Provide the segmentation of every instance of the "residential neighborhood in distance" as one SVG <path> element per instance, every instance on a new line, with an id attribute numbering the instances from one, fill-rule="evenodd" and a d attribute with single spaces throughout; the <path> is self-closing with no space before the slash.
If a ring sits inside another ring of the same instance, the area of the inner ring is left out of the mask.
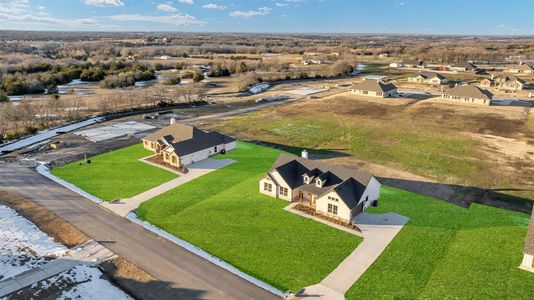
<path id="1" fill-rule="evenodd" d="M 93 0 L 73 1 L 0 0 L 0 299 L 64 299 L 305 300 L 417 299 L 534 300 L 534 1 L 436 1 L 194 0 L 162 1 Z"/>

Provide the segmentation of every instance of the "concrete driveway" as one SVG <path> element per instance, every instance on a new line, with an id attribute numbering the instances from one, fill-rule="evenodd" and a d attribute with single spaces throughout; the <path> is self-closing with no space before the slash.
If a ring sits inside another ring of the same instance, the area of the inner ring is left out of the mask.
<path id="1" fill-rule="evenodd" d="M 169 181 L 131 198 L 125 199 L 110 203 L 106 202 L 101 203 L 100 205 L 113 212 L 123 217 L 125 217 L 133 210 L 137 209 L 140 204 L 148 200 L 179 186 L 197 178 L 234 163 L 235 161 L 231 159 L 213 159 L 209 158 L 202 161 L 192 164 L 188 166 L 189 172 L 186 174 L 181 174 L 179 177 Z"/>
<path id="2" fill-rule="evenodd" d="M 340 300 L 344 299 L 344 295 L 350 288 L 381 254 L 409 220 L 409 218 L 394 213 L 378 214 L 373 214 L 361 213 L 355 219 L 355 223 L 361 230 L 364 238 L 362 242 L 340 265 L 318 284 L 304 288 L 302 292 L 298 294 L 296 298 L 309 298 L 331 300 Z"/>

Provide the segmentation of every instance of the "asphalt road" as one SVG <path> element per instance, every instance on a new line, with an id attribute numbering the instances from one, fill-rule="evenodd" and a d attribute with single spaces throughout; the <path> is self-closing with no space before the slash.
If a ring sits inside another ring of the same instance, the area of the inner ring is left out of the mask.
<path id="1" fill-rule="evenodd" d="M 172 289 L 176 291 L 179 299 L 279 299 L 278 297 L 205 260 L 125 219 L 113 214 L 69 190 L 60 186 L 32 170 L 14 163 L 0 163 L 0 189 L 17 192 L 38 204 L 48 209 L 80 229 L 94 240 L 105 241 L 104 245 L 116 254 L 125 258 L 143 269 L 159 280 L 167 282 Z"/>

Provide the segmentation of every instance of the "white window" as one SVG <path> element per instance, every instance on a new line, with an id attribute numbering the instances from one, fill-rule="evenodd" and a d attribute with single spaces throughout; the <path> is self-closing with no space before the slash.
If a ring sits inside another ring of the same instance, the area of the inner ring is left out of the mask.
<path id="1" fill-rule="evenodd" d="M 328 205 L 328 213 L 330 213 L 336 215 L 337 215 L 338 211 L 338 207 L 337 205 L 329 204 Z"/>
<path id="2" fill-rule="evenodd" d="M 280 194 L 283 196 L 288 196 L 288 188 L 284 187 L 280 187 Z"/>
<path id="3" fill-rule="evenodd" d="M 310 179 L 306 174 L 304 177 L 304 183 L 309 184 L 309 179 Z"/>
<path id="4" fill-rule="evenodd" d="M 317 179 L 316 182 L 316 186 L 318 187 L 322 187 L 322 181 L 319 179 Z"/>
<path id="5" fill-rule="evenodd" d="M 272 184 L 265 182 L 264 185 L 264 191 L 271 192 L 272 192 Z"/>

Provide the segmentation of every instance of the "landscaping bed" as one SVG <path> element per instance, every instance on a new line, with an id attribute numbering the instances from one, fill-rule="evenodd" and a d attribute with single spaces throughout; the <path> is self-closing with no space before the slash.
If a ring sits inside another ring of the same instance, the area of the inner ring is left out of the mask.
<path id="1" fill-rule="evenodd" d="M 179 176 L 169 171 L 138 161 L 139 159 L 147 156 L 153 153 L 143 148 L 142 144 L 137 144 L 125 148 L 99 155 L 90 158 L 91 163 L 87 163 L 83 161 L 76 162 L 52 169 L 51 173 L 56 176 L 73 184 L 87 192 L 105 201 L 129 198 L 162 184 Z"/>
<path id="2" fill-rule="evenodd" d="M 305 213 L 310 215 L 327 221 L 347 228 L 353 230 L 357 230 L 355 231 L 361 232 L 361 230 L 356 225 L 341 221 L 341 220 L 334 218 L 329 217 L 323 214 L 317 213 L 318 212 L 314 209 L 308 206 L 300 204 L 298 204 L 293 207 L 293 209 L 298 210 Z"/>

